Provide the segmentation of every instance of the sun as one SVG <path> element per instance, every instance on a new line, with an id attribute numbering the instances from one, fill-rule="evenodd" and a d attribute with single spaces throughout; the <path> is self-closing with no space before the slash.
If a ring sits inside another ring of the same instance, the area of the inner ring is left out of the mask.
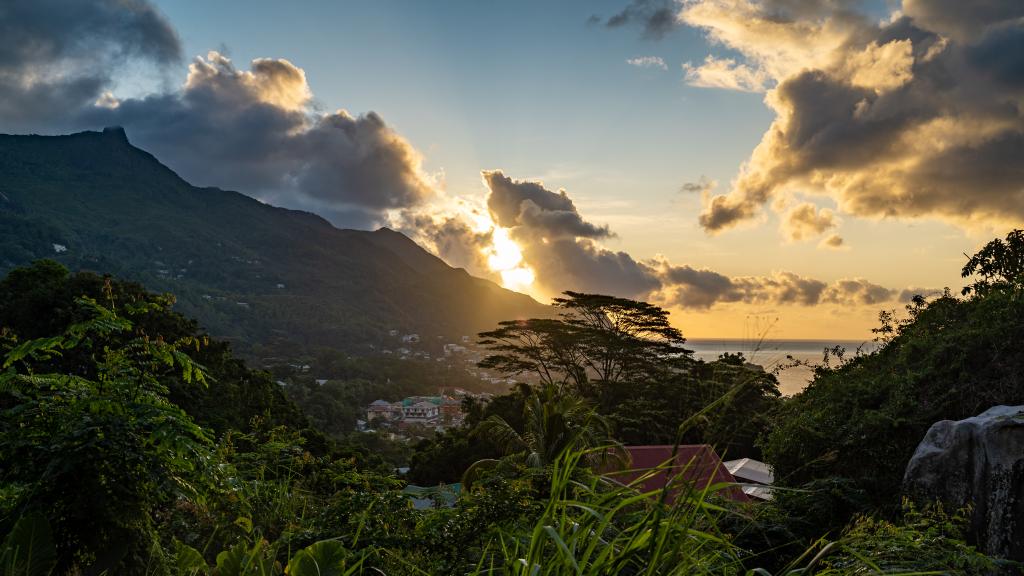
<path id="1" fill-rule="evenodd" d="M 489 269 L 500 274 L 504 288 L 523 292 L 528 291 L 535 281 L 534 271 L 524 263 L 521 249 L 510 237 L 507 229 L 495 226 L 492 232 L 492 241 L 490 246 L 484 249 Z"/>

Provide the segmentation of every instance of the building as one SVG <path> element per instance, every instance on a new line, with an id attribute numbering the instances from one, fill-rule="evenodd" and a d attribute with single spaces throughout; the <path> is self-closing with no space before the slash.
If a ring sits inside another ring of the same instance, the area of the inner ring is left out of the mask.
<path id="1" fill-rule="evenodd" d="M 376 400 L 367 407 L 367 422 L 373 422 L 375 419 L 389 421 L 400 419 L 403 417 L 403 406 L 399 403 L 393 404 L 383 400 Z"/>
<path id="2" fill-rule="evenodd" d="M 738 481 L 747 484 L 741 488 L 749 497 L 761 500 L 772 500 L 773 473 L 769 465 L 760 461 L 748 458 L 726 461 L 725 466 L 728 470 Z"/>
<path id="3" fill-rule="evenodd" d="M 403 415 L 405 421 L 418 421 L 427 422 L 438 419 L 439 413 L 439 406 L 433 402 L 425 401 L 420 401 L 403 407 Z"/>
<path id="4" fill-rule="evenodd" d="M 712 447 L 706 444 L 684 445 L 625 446 L 627 462 L 617 465 L 609 465 L 604 474 L 623 484 L 630 484 L 649 474 L 637 487 L 644 491 L 660 490 L 670 485 L 669 501 L 674 501 L 683 491 L 703 491 L 708 489 L 718 495 L 740 502 L 748 502 L 750 498 L 736 483 L 736 478 L 731 474 Z"/>

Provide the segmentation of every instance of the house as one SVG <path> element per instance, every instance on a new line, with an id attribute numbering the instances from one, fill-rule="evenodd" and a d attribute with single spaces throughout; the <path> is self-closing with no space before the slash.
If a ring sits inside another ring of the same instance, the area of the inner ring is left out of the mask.
<path id="1" fill-rule="evenodd" d="M 367 421 L 371 422 L 375 419 L 382 419 L 387 421 L 391 421 L 402 418 L 403 414 L 403 406 L 399 403 L 393 404 L 383 400 L 376 400 L 367 407 Z"/>
<path id="2" fill-rule="evenodd" d="M 439 415 L 439 408 L 437 404 L 427 401 L 421 401 L 403 407 L 403 413 L 405 421 L 428 421 L 437 419 Z"/>
<path id="3" fill-rule="evenodd" d="M 735 485 L 736 479 L 728 470 L 712 447 L 706 444 L 685 445 L 624 446 L 628 462 L 616 465 L 611 464 L 606 467 L 605 475 L 623 484 L 629 484 L 649 474 L 637 487 L 644 491 L 659 490 L 671 485 L 668 501 L 674 501 L 682 491 L 702 491 L 708 489 L 716 494 L 738 502 L 748 502 L 750 497 Z"/>
<path id="4" fill-rule="evenodd" d="M 752 498 L 760 500 L 772 500 L 773 473 L 769 465 L 760 461 L 748 458 L 731 460 L 724 463 L 725 467 L 739 482 L 748 484 L 742 487 L 743 492 Z"/>

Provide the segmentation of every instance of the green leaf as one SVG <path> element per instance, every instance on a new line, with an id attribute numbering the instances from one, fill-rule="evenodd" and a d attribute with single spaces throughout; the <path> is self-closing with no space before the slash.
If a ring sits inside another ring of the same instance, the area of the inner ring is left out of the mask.
<path id="1" fill-rule="evenodd" d="M 209 569 L 201 554 L 194 548 L 176 540 L 174 541 L 175 551 L 175 564 L 178 576 L 196 576 L 200 574 L 208 574 Z"/>
<path id="2" fill-rule="evenodd" d="M 286 572 L 287 576 L 344 576 L 353 572 L 359 564 L 346 568 L 346 561 L 349 555 L 348 551 L 338 542 L 333 540 L 326 540 L 315 543 L 300 551 L 292 558 L 287 567 Z"/>
<path id="3" fill-rule="evenodd" d="M 273 574 L 274 559 L 267 557 L 265 542 L 256 542 L 250 549 L 244 542 L 237 544 L 229 550 L 218 553 L 216 560 L 216 576 L 264 576 Z"/>
<path id="4" fill-rule="evenodd" d="M 253 526 L 252 520 L 248 517 L 240 516 L 234 522 L 235 525 L 243 529 L 247 534 L 252 532 Z"/>
<path id="5" fill-rule="evenodd" d="M 219 553 L 216 558 L 217 576 L 244 576 L 246 573 L 245 569 L 249 562 L 249 550 L 245 543 L 240 543 L 227 550 Z"/>
<path id="6" fill-rule="evenodd" d="M 56 562 L 56 552 L 49 523 L 42 515 L 30 515 L 20 518 L 5 539 L 0 552 L 0 568 L 5 576 L 47 576 L 52 573 Z"/>

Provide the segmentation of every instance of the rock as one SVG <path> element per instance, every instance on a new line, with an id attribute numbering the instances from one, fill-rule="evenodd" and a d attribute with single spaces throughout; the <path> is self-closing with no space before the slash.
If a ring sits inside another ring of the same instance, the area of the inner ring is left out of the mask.
<path id="1" fill-rule="evenodd" d="M 906 470 L 903 483 L 905 493 L 918 502 L 941 501 L 949 511 L 969 505 L 973 507 L 970 532 L 977 547 L 988 555 L 1020 561 L 1024 559 L 1024 406 L 995 406 L 978 416 L 958 421 L 947 420 L 934 423 L 918 446 Z"/>

